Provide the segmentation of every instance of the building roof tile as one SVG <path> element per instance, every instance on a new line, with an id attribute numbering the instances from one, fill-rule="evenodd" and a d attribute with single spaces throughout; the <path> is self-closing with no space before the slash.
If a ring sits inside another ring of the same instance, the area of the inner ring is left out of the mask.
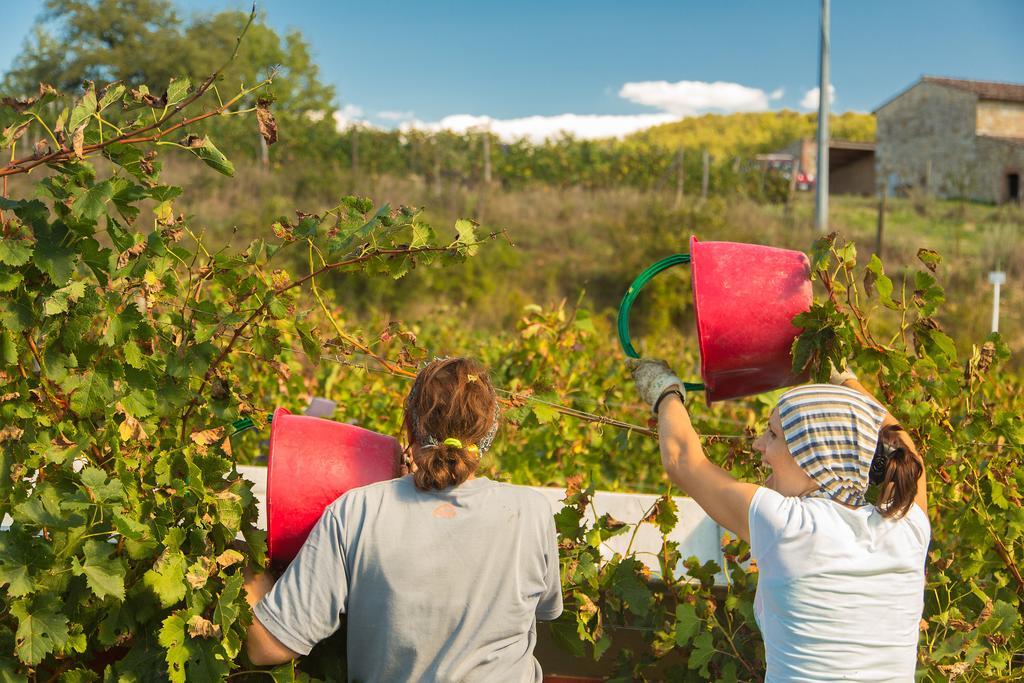
<path id="1" fill-rule="evenodd" d="M 1013 102 L 1024 102 L 1024 84 L 988 81 L 969 80 L 930 76 L 925 76 L 920 80 L 954 88 L 975 94 L 981 99 L 995 100 Z"/>

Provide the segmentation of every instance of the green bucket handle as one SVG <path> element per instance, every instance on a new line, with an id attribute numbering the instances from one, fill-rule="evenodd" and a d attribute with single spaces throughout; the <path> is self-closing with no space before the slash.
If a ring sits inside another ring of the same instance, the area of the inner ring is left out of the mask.
<path id="1" fill-rule="evenodd" d="M 233 422 L 231 426 L 235 429 L 228 437 L 233 437 L 250 429 L 255 429 L 256 425 L 250 417 L 245 417 Z M 272 423 L 273 415 L 269 414 L 267 420 L 268 424 Z"/>
<path id="2" fill-rule="evenodd" d="M 617 328 L 620 343 L 626 355 L 632 358 L 641 358 L 632 343 L 629 331 L 629 314 L 633 304 L 642 289 L 654 276 L 671 267 L 692 262 L 690 254 L 674 254 L 656 262 L 640 273 L 632 283 L 624 295 L 619 308 L 617 322 Z M 683 382 L 686 391 L 699 391 L 705 388 L 702 383 L 695 383 Z"/>

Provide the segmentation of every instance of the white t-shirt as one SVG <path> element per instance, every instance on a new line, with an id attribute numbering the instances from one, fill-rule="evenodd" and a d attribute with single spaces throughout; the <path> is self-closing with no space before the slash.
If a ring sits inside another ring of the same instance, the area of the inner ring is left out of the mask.
<path id="1" fill-rule="evenodd" d="M 759 573 L 754 612 L 765 643 L 767 666 L 766 683 L 857 681 L 889 682 L 914 680 L 924 588 L 924 570 L 931 526 L 925 514 L 915 503 L 903 519 L 885 519 L 873 505 L 851 509 L 827 499 L 786 497 L 762 486 L 754 495 L 749 509 L 750 545 Z"/>

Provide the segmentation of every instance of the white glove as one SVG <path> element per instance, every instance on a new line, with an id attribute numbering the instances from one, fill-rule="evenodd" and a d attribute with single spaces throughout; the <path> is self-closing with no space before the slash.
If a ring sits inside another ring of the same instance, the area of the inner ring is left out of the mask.
<path id="1" fill-rule="evenodd" d="M 829 383 L 835 385 L 843 385 L 846 381 L 857 380 L 857 376 L 848 367 L 844 367 L 840 370 L 833 366 L 831 369 L 831 373 Z"/>
<path id="2" fill-rule="evenodd" d="M 652 410 L 656 410 L 659 400 L 667 391 L 678 391 L 681 399 L 685 400 L 686 393 L 682 382 L 674 373 L 665 361 L 654 359 L 627 359 L 627 366 L 630 370 L 637 387 L 638 392 L 643 400 L 652 406 Z"/>

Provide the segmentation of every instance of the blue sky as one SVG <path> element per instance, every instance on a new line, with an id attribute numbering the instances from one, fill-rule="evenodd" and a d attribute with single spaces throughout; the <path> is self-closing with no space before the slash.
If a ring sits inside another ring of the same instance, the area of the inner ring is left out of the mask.
<path id="1" fill-rule="evenodd" d="M 452 0 L 349 3 L 305 0 L 263 0 L 258 3 L 268 22 L 277 29 L 299 28 L 311 44 L 325 80 L 336 85 L 341 119 L 361 119 L 377 125 L 435 125 L 448 120 L 453 128 L 486 121 L 498 127 L 514 120 L 526 133 L 559 125 L 611 131 L 704 112 L 791 108 L 810 110 L 814 99 L 807 94 L 817 84 L 818 0 L 737 0 L 730 2 L 636 2 L 578 1 L 457 2 Z M 924 74 L 1024 82 L 1024 0 L 832 0 L 832 75 L 836 110 L 870 111 Z M 0 47 L 0 69 L 6 69 L 41 8 L 42 0 L 4 0 L 5 40 Z M 183 12 L 249 7 L 239 0 L 177 0 Z"/>

